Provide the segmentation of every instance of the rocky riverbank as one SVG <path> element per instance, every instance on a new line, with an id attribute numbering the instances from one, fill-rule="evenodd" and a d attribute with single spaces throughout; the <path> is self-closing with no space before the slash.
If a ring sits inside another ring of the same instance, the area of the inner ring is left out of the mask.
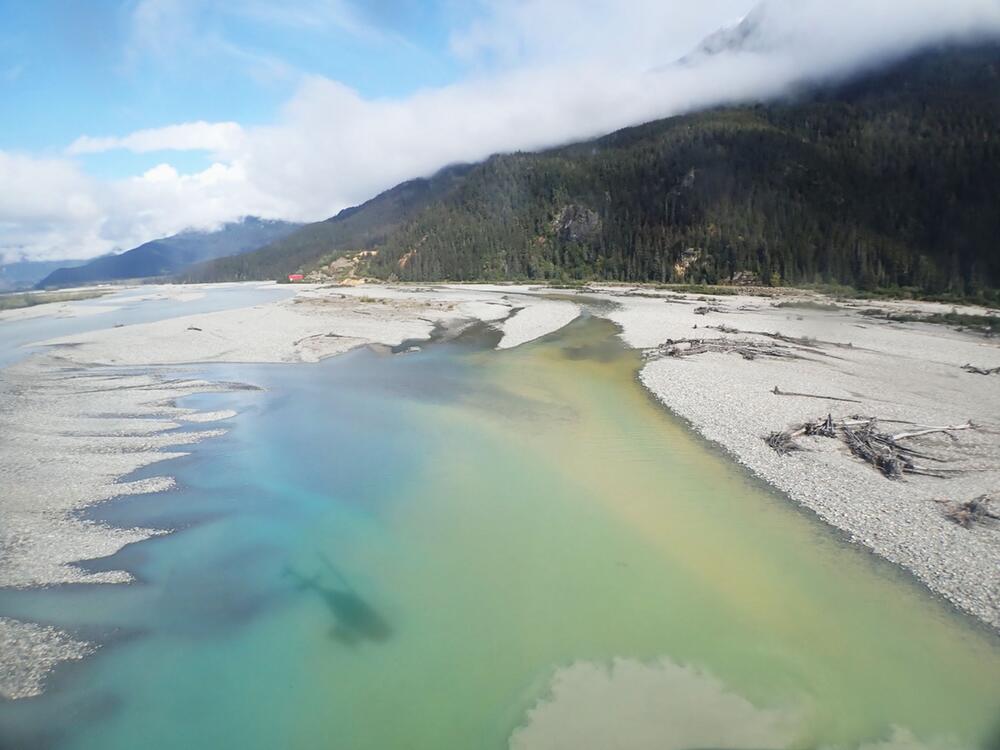
<path id="1" fill-rule="evenodd" d="M 1000 375 L 983 375 L 963 369 L 968 363 L 987 369 L 1000 366 L 1000 342 L 981 333 L 927 322 L 951 315 L 952 308 L 933 303 L 836 301 L 811 295 L 697 297 L 629 288 L 604 288 L 602 296 L 620 304 L 609 316 L 622 327 L 622 338 L 631 346 L 650 353 L 639 378 L 658 400 L 760 477 L 862 545 L 913 572 L 926 586 L 995 628 L 1000 628 L 1000 523 L 990 521 L 964 528 L 946 517 L 948 507 L 986 494 L 1000 495 Z M 928 434 L 912 441 L 913 447 L 928 455 L 926 469 L 944 469 L 945 478 L 907 473 L 893 480 L 856 456 L 842 441 L 807 435 L 796 441 L 800 449 L 782 455 L 765 442 L 767 435 L 829 416 L 875 418 L 888 433 L 917 432 L 927 426 L 957 426 L 971 420 L 975 429 Z M 685 356 L 691 339 L 709 342 L 702 353 Z M 959 314 L 989 316 L 988 310 L 967 307 Z M 993 506 L 1000 514 L 1000 497 Z"/>
<path id="2" fill-rule="evenodd" d="M 141 468 L 184 455 L 183 446 L 223 434 L 221 429 L 184 430 L 184 425 L 229 420 L 234 412 L 201 412 L 176 406 L 176 400 L 185 396 L 254 386 L 204 381 L 183 366 L 212 362 L 312 362 L 365 345 L 392 347 L 428 339 L 442 328 L 456 331 L 474 322 L 493 322 L 501 332 L 500 346 L 509 349 L 564 326 L 580 313 L 575 304 L 546 300 L 514 287 L 499 293 L 469 289 L 422 290 L 380 287 L 355 290 L 303 287 L 293 299 L 240 309 L 194 315 L 180 315 L 157 322 L 116 327 L 110 314 L 106 328 L 40 342 L 45 348 L 0 372 L 0 587 L 29 587 L 74 583 L 127 583 L 132 576 L 125 571 L 88 572 L 75 562 L 108 557 L 127 545 L 166 532 L 158 529 L 122 529 L 82 520 L 79 513 L 88 507 L 115 497 L 166 491 L 174 486 L 169 473 L 132 482 L 121 479 Z M 94 647 L 52 627 L 0 617 L 0 697 L 21 698 L 41 693 L 46 675 L 58 663 L 91 654 Z M 74 308 L 52 306 L 50 315 L 73 317 Z"/>
<path id="3" fill-rule="evenodd" d="M 981 333 L 918 321 L 927 316 L 947 317 L 951 308 L 923 303 L 855 303 L 804 295 L 704 297 L 636 287 L 610 286 L 588 288 L 577 303 L 567 292 L 528 286 L 445 285 L 430 287 L 366 285 L 352 288 L 302 286 L 293 298 L 235 310 L 173 317 L 152 323 L 107 328 L 48 340 L 45 349 L 0 372 L 0 587 L 130 581 L 127 571 L 88 572 L 73 563 L 108 556 L 129 544 L 163 532 L 156 529 L 117 529 L 80 520 L 80 510 L 116 496 L 163 491 L 173 486 L 166 463 L 163 475 L 131 482 L 120 479 L 135 470 L 183 454 L 182 446 L 220 434 L 218 430 L 184 430 L 185 423 L 224 422 L 233 412 L 196 412 L 175 406 L 181 396 L 248 386 L 204 381 L 190 365 L 213 362 L 313 362 L 371 343 L 395 349 L 479 322 L 495 326 L 500 334 L 498 349 L 517 347 L 557 330 L 576 318 L 584 305 L 620 326 L 623 342 L 648 356 L 639 378 L 656 398 L 757 475 L 862 545 L 913 572 L 928 587 L 991 626 L 1000 628 L 1000 523 L 989 522 L 964 528 L 945 516 L 946 505 L 1000 490 L 1000 376 L 975 372 L 1000 366 L 1000 345 Z M 944 426 L 973 421 L 975 429 L 921 436 L 920 447 L 950 471 L 945 478 L 909 474 L 891 480 L 835 440 L 811 435 L 797 439 L 801 450 L 781 455 L 764 441 L 768 434 L 829 415 L 875 417 L 880 424 Z M 94 648 L 54 628 L 0 618 L 0 695 L 13 699 L 39 693 L 46 673 L 62 660 L 81 658 Z"/>

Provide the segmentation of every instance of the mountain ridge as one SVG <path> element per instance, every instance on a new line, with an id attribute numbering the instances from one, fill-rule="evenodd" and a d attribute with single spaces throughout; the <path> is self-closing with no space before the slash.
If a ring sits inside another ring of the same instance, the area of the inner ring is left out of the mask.
<path id="1" fill-rule="evenodd" d="M 89 260 L 62 259 L 64 260 L 43 261 L 23 260 L 0 264 L 0 292 L 16 291 L 33 288 L 36 283 L 54 271 L 66 267 L 73 267 L 87 263 Z"/>
<path id="2" fill-rule="evenodd" d="M 64 287 L 105 281 L 172 276 L 197 263 L 254 250 L 270 243 L 298 229 L 302 225 L 278 220 L 267 220 L 254 217 L 245 217 L 239 221 L 227 223 L 217 230 L 187 230 L 167 237 L 155 239 L 119 254 L 101 256 L 78 266 L 56 269 L 36 284 L 39 289 Z"/>
<path id="3" fill-rule="evenodd" d="M 445 189 L 434 190 L 395 215 L 382 204 L 381 231 L 362 242 L 346 234 L 311 242 L 307 227 L 284 240 L 242 257 L 242 278 L 273 277 L 296 270 L 308 271 L 337 256 L 375 248 L 358 269 L 375 277 L 406 280 L 595 279 L 668 282 L 842 283 L 865 288 L 902 286 L 961 292 L 1000 288 L 1000 262 L 995 243 L 1000 226 L 991 198 L 1000 182 L 1000 46 L 994 43 L 932 48 L 847 79 L 801 89 L 782 100 L 719 108 L 631 127 L 596 139 L 540 152 L 497 155 L 452 175 Z M 371 219 L 372 201 L 352 210 L 350 220 L 359 224 Z M 225 262 L 200 268 L 203 277 L 228 278 Z M 286 252 L 287 244 L 298 238 L 295 254 Z"/>
<path id="4" fill-rule="evenodd" d="M 726 52 L 736 52 L 759 49 L 761 40 L 754 38 L 760 36 L 765 17 L 770 7 L 766 1 L 757 4 L 738 23 L 720 28 L 707 36 L 693 49 L 676 62 L 682 65 L 693 65 L 707 58 Z"/>
<path id="5" fill-rule="evenodd" d="M 430 177 L 412 179 L 399 184 L 356 206 L 345 208 L 330 218 L 304 226 L 288 236 L 251 253 L 198 264 L 187 270 L 179 279 L 188 282 L 269 278 L 281 280 L 289 273 L 316 263 L 325 255 L 338 253 L 345 247 L 360 250 L 376 246 L 384 241 L 388 234 L 435 200 L 455 188 L 472 165 L 454 165 L 443 168 Z"/>

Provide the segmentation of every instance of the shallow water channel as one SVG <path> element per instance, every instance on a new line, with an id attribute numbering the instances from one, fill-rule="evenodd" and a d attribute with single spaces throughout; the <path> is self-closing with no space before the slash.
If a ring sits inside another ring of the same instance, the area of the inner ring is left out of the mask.
<path id="1" fill-rule="evenodd" d="M 110 502 L 91 510 L 90 517 L 115 524 L 177 529 L 88 566 L 128 568 L 139 580 L 129 586 L 68 586 L 28 591 L 0 591 L 0 615 L 53 624 L 104 645 L 94 657 L 58 669 L 42 697 L 0 705 L 0 748 L 325 748 L 349 750 L 500 750 L 515 736 L 517 747 L 579 747 L 573 715 L 628 747 L 994 747 L 1000 743 L 1000 639 L 943 604 L 900 571 L 842 540 L 836 533 L 756 482 L 655 404 L 635 379 L 639 358 L 621 346 L 608 322 L 585 317 L 558 333 L 512 351 L 496 352 L 484 331 L 399 357 L 364 349 L 314 365 L 192 367 L 195 374 L 262 385 L 267 391 L 198 396 L 187 405 L 240 411 L 227 435 L 196 445 L 189 456 L 143 470 L 175 475 L 179 490 Z M 615 658 L 634 664 L 641 682 L 609 678 Z M 618 701 L 615 690 L 636 693 Z"/>

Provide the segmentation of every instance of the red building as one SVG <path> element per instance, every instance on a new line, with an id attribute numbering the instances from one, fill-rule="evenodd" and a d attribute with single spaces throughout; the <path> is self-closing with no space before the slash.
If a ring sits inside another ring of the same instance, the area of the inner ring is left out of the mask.
<path id="1" fill-rule="evenodd" d="M 299 282 L 303 281 L 303 274 L 289 274 L 288 277 L 289 282 Z"/>

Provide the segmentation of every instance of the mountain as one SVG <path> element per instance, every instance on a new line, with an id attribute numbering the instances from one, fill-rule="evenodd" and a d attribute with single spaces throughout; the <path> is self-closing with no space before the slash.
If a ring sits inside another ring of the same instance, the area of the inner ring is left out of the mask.
<path id="1" fill-rule="evenodd" d="M 298 229 L 301 225 L 285 222 L 248 217 L 240 221 L 227 224 L 215 231 L 189 231 L 149 242 L 117 255 L 102 256 L 82 265 L 55 270 L 37 284 L 38 288 L 65 287 L 98 282 L 174 275 L 199 262 L 254 250 L 284 237 Z"/>
<path id="2" fill-rule="evenodd" d="M 30 289 L 39 281 L 52 272 L 60 268 L 69 268 L 84 264 L 89 261 L 83 260 L 29 261 L 24 260 L 0 265 L 0 292 Z"/>
<path id="3" fill-rule="evenodd" d="M 724 27 L 704 38 L 697 47 L 677 62 L 682 65 L 693 65 L 720 54 L 731 52 L 764 51 L 769 45 L 769 41 L 766 37 L 766 19 L 772 7 L 764 1 L 756 5 L 738 24 Z"/>
<path id="4" fill-rule="evenodd" d="M 442 170 L 433 177 L 416 179 L 401 184 L 358 206 L 345 209 L 330 219 L 307 225 L 254 252 L 201 264 L 188 270 L 181 278 L 186 281 L 242 280 L 268 278 L 282 278 L 291 271 L 312 266 L 325 256 L 348 250 L 356 250 L 382 245 L 389 235 L 436 201 L 443 199 L 458 187 L 471 167 L 457 164 Z"/>
<path id="5" fill-rule="evenodd" d="M 590 141 L 542 152 L 497 155 L 482 163 L 396 188 L 321 225 L 309 225 L 280 243 L 240 257 L 237 274 L 228 258 L 200 270 L 209 278 L 273 278 L 295 270 L 307 270 L 350 251 L 378 249 L 362 259 L 358 273 L 406 280 L 609 279 L 633 281 L 758 282 L 767 284 L 829 282 L 867 288 L 904 287 L 969 294 L 1000 288 L 1000 212 L 995 211 L 1000 172 L 1000 44 L 933 49 L 845 81 L 819 85 L 791 99 L 723 108 L 649 123 Z M 393 201 L 394 191 L 412 190 L 419 185 L 417 201 Z"/>

